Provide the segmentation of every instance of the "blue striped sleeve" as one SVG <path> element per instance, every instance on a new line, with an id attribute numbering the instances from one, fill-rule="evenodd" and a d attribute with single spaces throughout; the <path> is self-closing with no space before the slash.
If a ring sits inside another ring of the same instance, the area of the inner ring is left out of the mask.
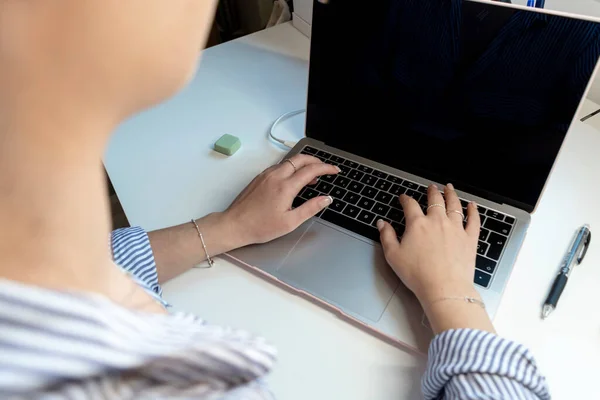
<path id="1" fill-rule="evenodd" d="M 116 264 L 124 270 L 131 274 L 138 281 L 150 289 L 158 296 L 162 296 L 162 290 L 159 284 L 156 264 L 147 233 L 140 227 L 132 227 L 114 230 L 111 235 L 111 242 L 113 258 Z"/>
<path id="2" fill-rule="evenodd" d="M 539 372 L 534 359 L 529 350 L 521 345 L 485 331 L 464 329 L 446 331 L 435 337 L 430 346 L 428 366 L 422 382 L 422 388 L 425 399 L 526 399 L 549 400 L 550 396 L 545 379 Z"/>

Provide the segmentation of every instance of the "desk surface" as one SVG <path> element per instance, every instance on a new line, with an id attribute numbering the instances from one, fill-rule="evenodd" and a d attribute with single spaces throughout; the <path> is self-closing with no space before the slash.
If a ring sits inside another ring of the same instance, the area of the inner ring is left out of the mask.
<path id="1" fill-rule="evenodd" d="M 267 141 L 267 132 L 274 119 L 285 112 L 305 107 L 309 41 L 290 25 L 286 24 L 207 50 L 195 79 L 189 87 L 174 99 L 125 123 L 113 137 L 105 158 L 105 165 L 130 222 L 150 230 L 184 222 L 213 211 L 222 210 L 256 174 L 282 158 L 287 152 Z M 398 399 L 419 398 L 419 386 L 425 360 L 396 348 L 346 323 L 323 309 L 278 288 L 221 258 L 215 268 L 191 271 L 165 285 L 165 297 L 178 309 L 193 312 L 215 323 L 245 328 L 265 336 L 279 348 L 280 360 L 269 381 L 279 399 Z M 589 394 L 597 392 L 597 364 L 600 359 L 600 314 L 596 309 L 596 291 L 600 284 L 600 245 L 592 244 L 584 264 L 575 270 L 557 309 L 550 319 L 542 322 L 539 317 L 542 302 L 575 229 L 584 222 L 600 228 L 599 191 L 596 183 L 599 164 L 600 133 L 587 124 L 577 123 L 570 133 L 533 220 L 494 323 L 500 334 L 529 346 L 535 354 L 556 399 L 589 398 Z M 224 132 L 240 136 L 243 147 L 234 157 L 220 156 L 211 150 L 211 146 Z M 303 116 L 298 116 L 282 124 L 278 134 L 288 140 L 299 140 L 303 134 Z"/>

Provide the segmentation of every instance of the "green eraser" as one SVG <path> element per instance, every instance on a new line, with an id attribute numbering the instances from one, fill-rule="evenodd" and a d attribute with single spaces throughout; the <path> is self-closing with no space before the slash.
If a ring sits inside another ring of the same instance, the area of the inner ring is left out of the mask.
<path id="1" fill-rule="evenodd" d="M 236 153 L 241 147 L 241 143 L 240 139 L 232 135 L 225 134 L 216 142 L 214 146 L 214 150 L 225 155 L 230 156 Z"/>

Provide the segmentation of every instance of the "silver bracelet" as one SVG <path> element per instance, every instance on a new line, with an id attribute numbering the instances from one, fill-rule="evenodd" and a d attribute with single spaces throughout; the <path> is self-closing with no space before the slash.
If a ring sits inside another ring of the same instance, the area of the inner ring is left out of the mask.
<path id="1" fill-rule="evenodd" d="M 190 220 L 194 225 L 195 227 L 202 244 L 204 251 L 206 255 L 207 261 L 209 265 L 209 269 L 210 268 L 214 266 L 214 261 L 210 256 L 207 249 L 203 236 L 195 219 Z"/>
<path id="2" fill-rule="evenodd" d="M 481 300 L 471 297 L 444 297 L 433 301 L 429 303 L 429 306 L 442 301 L 451 300 L 458 300 L 468 302 L 466 303 L 476 304 L 480 306 L 485 310 L 486 309 L 485 304 Z"/>

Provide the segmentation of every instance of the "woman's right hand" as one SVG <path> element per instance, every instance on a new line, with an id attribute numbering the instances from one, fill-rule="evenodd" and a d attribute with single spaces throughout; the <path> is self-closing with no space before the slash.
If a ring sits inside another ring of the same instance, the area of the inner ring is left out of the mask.
<path id="1" fill-rule="evenodd" d="M 460 299 L 471 298 L 481 299 L 473 284 L 476 255 L 480 226 L 480 220 L 476 205 L 472 203 L 467 207 L 468 221 L 465 227 L 463 223 L 462 207 L 459 199 L 451 184 L 444 189 L 445 199 L 435 185 L 428 188 L 428 211 L 425 215 L 418 203 L 408 196 L 402 195 L 400 201 L 404 210 L 406 229 L 401 241 L 397 239 L 396 233 L 390 224 L 382 221 L 378 222 L 382 245 L 386 259 L 401 280 L 419 299 L 436 333 L 451 328 L 476 328 L 493 331 L 493 327 L 483 307 L 477 304 L 468 302 Z"/>

